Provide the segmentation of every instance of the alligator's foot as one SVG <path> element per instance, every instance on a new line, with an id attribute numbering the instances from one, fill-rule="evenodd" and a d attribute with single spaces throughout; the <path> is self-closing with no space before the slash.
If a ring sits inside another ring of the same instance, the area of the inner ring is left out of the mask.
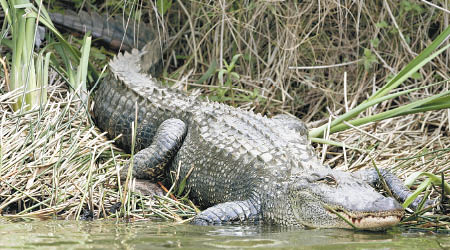
<path id="1" fill-rule="evenodd" d="M 412 193 L 403 183 L 400 179 L 388 170 L 384 169 L 379 169 L 379 171 L 389 189 L 392 194 L 399 202 L 403 203 Z M 354 174 L 368 183 L 373 186 L 381 184 L 381 180 L 376 169 L 372 168 L 373 169 L 367 169 L 356 171 Z M 414 210 L 417 210 L 423 199 L 423 197 L 417 197 L 408 207 Z M 423 208 L 425 208 L 433 205 L 433 203 L 430 199 L 424 202 Z"/>
<path id="2" fill-rule="evenodd" d="M 259 219 L 260 213 L 260 207 L 259 203 L 252 200 L 241 201 L 229 202 L 221 203 L 205 210 L 196 216 L 191 222 L 192 224 L 199 225 L 204 225 L 223 224 L 235 222 L 254 221 Z"/>
<path id="3" fill-rule="evenodd" d="M 148 180 L 140 179 L 135 179 L 133 183 L 133 191 L 137 193 L 139 193 L 144 196 L 156 196 L 154 195 L 161 196 L 165 196 L 164 191 L 159 185 Z"/>

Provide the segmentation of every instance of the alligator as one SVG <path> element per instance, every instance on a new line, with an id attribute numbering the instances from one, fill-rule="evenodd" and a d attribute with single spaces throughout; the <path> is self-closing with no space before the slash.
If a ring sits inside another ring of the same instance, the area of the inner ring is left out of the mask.
<path id="1" fill-rule="evenodd" d="M 97 126 L 108 133 L 110 138 L 117 138 L 117 145 L 127 151 L 136 152 L 131 160 L 133 177 L 154 181 L 172 171 L 177 172 L 180 180 L 186 178 L 186 188 L 189 192 L 189 197 L 204 210 L 194 217 L 191 222 L 198 225 L 251 222 L 260 222 L 290 227 L 313 228 L 357 228 L 371 230 L 384 229 L 398 224 L 404 214 L 404 209 L 397 200 L 403 202 L 411 193 L 396 176 L 384 169 L 379 171 L 396 199 L 384 196 L 373 187 L 383 179 L 374 168 L 353 173 L 336 170 L 324 165 L 318 160 L 308 139 L 308 131 L 301 119 L 282 113 L 271 118 L 249 111 L 189 95 L 177 89 L 165 87 L 148 74 L 149 68 L 160 60 L 159 40 L 154 36 L 142 49 L 133 49 L 129 52 L 120 53 L 109 62 L 110 74 L 102 80 L 93 97 L 93 115 Z M 73 17 L 64 19 L 62 15 L 57 18 L 53 14 L 53 21 L 69 27 L 84 26 L 92 30 L 96 22 L 86 22 L 87 16 L 81 18 Z M 134 150 L 132 144 L 133 133 L 135 137 Z M 64 20 L 79 23 L 75 25 Z M 421 201 L 416 199 L 415 206 Z M 102 31 L 94 33 L 106 34 Z"/>

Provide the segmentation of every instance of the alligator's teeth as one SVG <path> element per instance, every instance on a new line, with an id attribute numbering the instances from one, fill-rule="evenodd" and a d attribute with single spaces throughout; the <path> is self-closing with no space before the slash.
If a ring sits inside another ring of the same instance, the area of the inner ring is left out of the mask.
<path id="1" fill-rule="evenodd" d="M 401 219 L 401 215 L 380 215 L 378 216 L 370 215 L 358 217 L 352 217 L 347 214 L 343 213 L 339 213 L 343 216 L 349 221 L 353 223 L 356 227 L 363 229 L 369 229 L 367 230 L 385 228 L 393 225 L 398 223 Z"/>

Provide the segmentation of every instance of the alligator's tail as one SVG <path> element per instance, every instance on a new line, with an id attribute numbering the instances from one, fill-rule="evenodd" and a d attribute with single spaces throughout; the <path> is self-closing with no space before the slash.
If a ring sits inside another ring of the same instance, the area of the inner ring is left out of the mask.
<path id="1" fill-rule="evenodd" d="M 151 76 L 153 75 L 148 73 L 150 68 L 154 67 L 157 62 L 161 59 L 159 50 L 152 49 L 157 41 L 153 40 L 154 41 L 149 43 L 141 50 L 134 49 L 130 52 L 120 53 L 109 62 L 109 67 L 115 79 L 117 79 L 129 89 L 134 91 L 141 96 L 149 97 L 154 96 L 148 99 L 163 99 L 156 102 L 161 104 L 165 102 L 170 103 L 168 105 L 169 109 L 175 109 L 173 108 L 184 109 L 193 105 L 193 102 L 197 99 L 193 96 L 189 96 L 185 93 L 179 90 L 163 86 Z"/>
<path id="2" fill-rule="evenodd" d="M 125 50 L 130 50 L 133 48 L 137 48 L 141 49 L 144 45 L 156 38 L 155 32 L 147 25 L 143 23 L 137 24 L 130 21 L 110 17 L 102 16 L 96 13 L 88 13 L 83 11 L 78 14 L 72 11 L 67 11 L 63 14 L 59 13 L 50 13 L 50 17 L 55 24 L 62 27 L 80 32 L 84 32 L 91 31 L 92 36 L 100 39 L 113 48 Z"/>

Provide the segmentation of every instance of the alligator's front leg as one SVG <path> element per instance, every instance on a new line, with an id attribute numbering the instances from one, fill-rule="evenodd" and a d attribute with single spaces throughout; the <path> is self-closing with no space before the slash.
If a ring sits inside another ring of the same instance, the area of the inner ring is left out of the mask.
<path id="1" fill-rule="evenodd" d="M 261 213 L 260 203 L 251 199 L 247 199 L 249 200 L 227 202 L 221 203 L 211 207 L 203 211 L 199 214 L 192 220 L 192 224 L 200 225 L 224 224 L 233 222 L 256 221 L 260 219 Z"/>
<path id="2" fill-rule="evenodd" d="M 157 187 L 150 182 L 155 182 L 163 173 L 165 168 L 178 151 L 182 144 L 187 132 L 187 125 L 181 120 L 172 118 L 164 121 L 159 127 L 150 146 L 141 150 L 134 155 L 133 162 L 132 176 L 138 179 L 136 187 L 138 191 L 145 195 L 151 193 L 158 193 Z M 126 167 L 121 170 L 121 178 L 125 179 L 128 173 L 128 168 Z"/>
<path id="3" fill-rule="evenodd" d="M 412 193 L 403 183 L 398 177 L 388 170 L 384 169 L 378 169 L 381 175 L 385 181 L 392 194 L 399 202 L 403 203 Z M 376 169 L 373 168 L 369 169 L 365 169 L 357 171 L 353 174 L 361 178 L 372 186 L 379 184 L 381 184 L 381 180 Z M 422 198 L 416 198 L 409 207 L 415 211 L 418 207 L 418 206 L 422 200 Z M 426 201 L 425 206 L 429 206 L 432 205 L 432 201 Z"/>

